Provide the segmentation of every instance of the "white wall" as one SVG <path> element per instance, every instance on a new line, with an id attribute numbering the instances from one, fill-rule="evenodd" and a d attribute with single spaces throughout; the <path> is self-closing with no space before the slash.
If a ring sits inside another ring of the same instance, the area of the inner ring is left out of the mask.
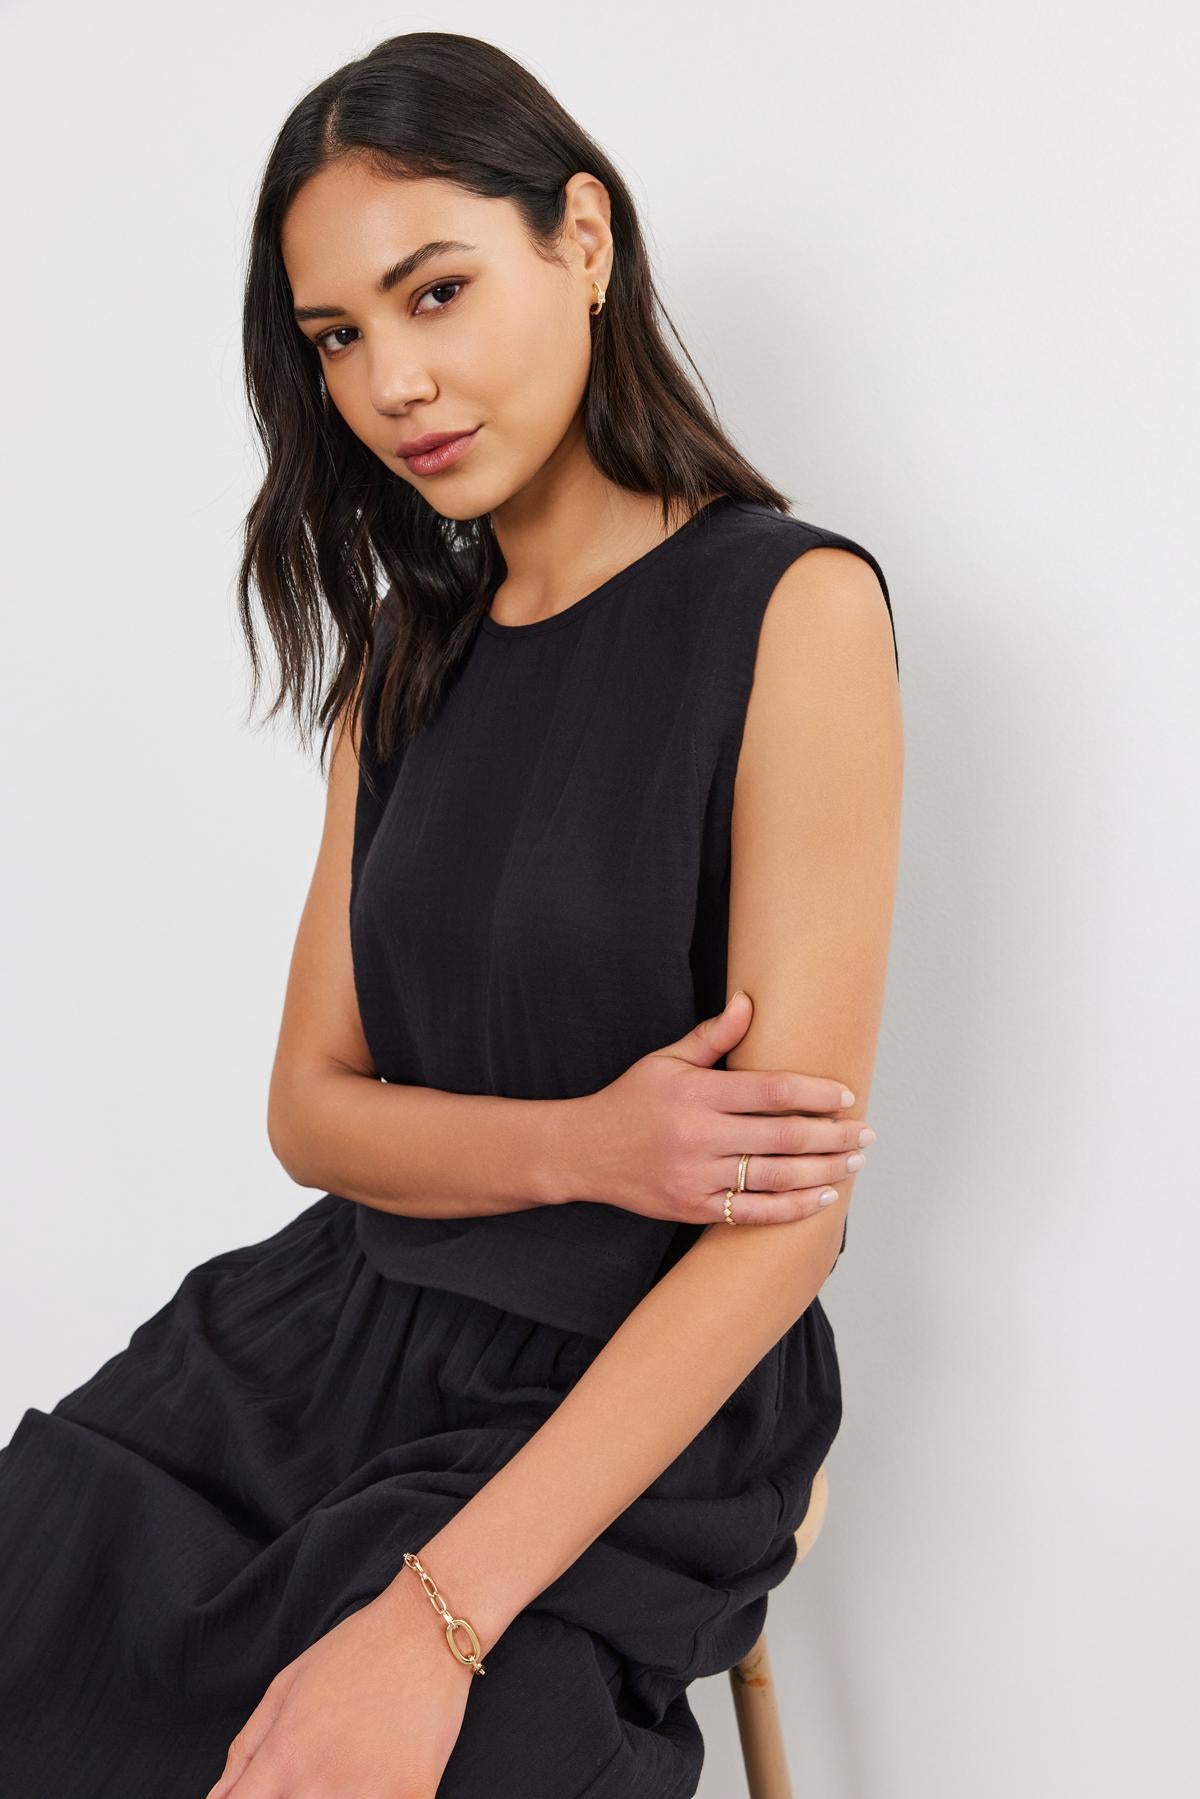
<path id="1" fill-rule="evenodd" d="M 846 1403 L 824 1536 L 772 1603 L 771 1631 L 798 1791 L 810 1799 L 985 1799 L 1184 1795 L 1196 1781 L 1196 1215 L 1195 744 L 1183 723 L 1197 674 L 1196 18 L 1180 4 L 741 8 L 555 6 L 209 5 L 191 20 L 163 7 L 8 4 L 3 11 L 5 204 L 3 1127 L 5 1168 L 0 1437 L 83 1379 L 207 1254 L 266 1235 L 309 1200 L 275 1165 L 264 1134 L 267 1082 L 291 944 L 318 841 L 323 788 L 286 734 L 252 730 L 232 598 L 238 528 L 257 476 L 240 383 L 241 258 L 255 179 L 278 124 L 302 90 L 385 35 L 423 25 L 487 36 L 530 64 L 615 154 L 641 200 L 671 311 L 739 441 L 808 518 L 854 535 L 881 558 L 895 604 L 908 739 L 904 862 L 885 1020 L 870 1111 L 880 1138 L 857 1188 L 847 1254 L 822 1297 L 838 1334 Z M 692 1690 L 709 1745 L 702 1799 L 741 1791 L 725 1679 Z"/>

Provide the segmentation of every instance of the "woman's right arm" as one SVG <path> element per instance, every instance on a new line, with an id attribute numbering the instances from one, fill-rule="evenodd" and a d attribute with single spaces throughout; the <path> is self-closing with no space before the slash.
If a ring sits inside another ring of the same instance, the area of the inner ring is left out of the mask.
<path id="1" fill-rule="evenodd" d="M 364 1037 L 354 984 L 349 928 L 350 875 L 358 776 L 355 748 L 345 713 L 335 728 L 321 841 L 290 964 L 283 1014 L 269 1088 L 268 1135 L 275 1157 L 298 1185 L 330 1191 L 379 1209 L 408 1216 L 454 1218 L 523 1210 L 567 1197 L 563 1164 L 571 1102 L 513 1099 L 386 1083 L 377 1076 Z"/>

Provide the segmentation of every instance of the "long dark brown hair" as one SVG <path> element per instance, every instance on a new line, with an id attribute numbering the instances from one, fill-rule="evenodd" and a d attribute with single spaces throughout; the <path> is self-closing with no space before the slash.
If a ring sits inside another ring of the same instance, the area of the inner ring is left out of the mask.
<path id="1" fill-rule="evenodd" d="M 249 591 L 255 585 L 280 664 L 280 687 L 267 719 L 289 703 L 306 744 L 320 727 L 322 763 L 334 724 L 347 699 L 359 718 L 363 673 L 375 641 L 381 576 L 387 588 L 388 665 L 379 695 L 374 741 L 380 760 L 424 725 L 507 570 L 489 518 L 446 520 L 356 437 L 328 398 L 316 350 L 292 318 L 293 299 L 281 252 L 281 228 L 293 198 L 308 179 L 339 158 L 354 157 L 388 177 L 449 179 L 475 195 L 512 200 L 538 253 L 558 262 L 567 180 L 580 170 L 598 177 L 610 196 L 614 259 L 604 307 L 592 319 L 592 354 L 582 411 L 586 448 L 602 475 L 627 490 L 660 497 L 665 532 L 675 506 L 689 514 L 715 492 L 787 510 L 789 502 L 743 458 L 717 421 L 711 395 L 659 300 L 632 196 L 610 158 L 526 69 L 495 46 L 471 36 L 420 30 L 388 39 L 318 83 L 290 112 L 269 154 L 252 221 L 243 316 L 245 379 L 251 414 L 265 450 L 265 477 L 247 515 L 237 597 L 257 697 L 261 672 Z M 666 339 L 664 321 L 698 380 L 694 383 Z M 336 671 L 325 686 L 331 623 Z"/>

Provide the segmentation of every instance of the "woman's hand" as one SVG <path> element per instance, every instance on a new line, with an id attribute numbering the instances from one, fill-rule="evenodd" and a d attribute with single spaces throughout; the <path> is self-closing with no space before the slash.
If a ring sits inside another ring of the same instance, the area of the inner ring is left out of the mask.
<path id="1" fill-rule="evenodd" d="M 651 1217 L 701 1225 L 722 1221 L 725 1188 L 736 1188 L 739 1157 L 749 1151 L 744 1192 L 737 1194 L 732 1206 L 736 1223 L 782 1223 L 808 1216 L 820 1209 L 822 1190 L 839 1197 L 828 1183 L 846 1178 L 864 1164 L 860 1146 L 875 1137 L 862 1120 L 833 1117 L 842 1108 L 842 1081 L 786 1071 L 722 1070 L 712 1066 L 745 1036 L 753 1011 L 748 995 L 735 993 L 721 1014 L 701 1021 L 680 1040 L 645 1056 L 600 1091 L 565 1102 L 564 1135 L 580 1195 Z"/>
<path id="2" fill-rule="evenodd" d="M 204 1799 L 367 1799 L 433 1799 L 461 1728 L 471 1681 L 481 1677 L 455 1659 L 417 1578 L 406 1573 L 360 1610 L 347 1617 L 280 1671 L 231 1745 L 225 1770 Z"/>

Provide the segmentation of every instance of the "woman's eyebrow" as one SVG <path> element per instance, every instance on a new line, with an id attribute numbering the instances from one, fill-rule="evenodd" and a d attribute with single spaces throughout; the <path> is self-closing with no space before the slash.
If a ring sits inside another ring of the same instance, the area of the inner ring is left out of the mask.
<path id="1" fill-rule="evenodd" d="M 428 261 L 441 254 L 451 252 L 473 251 L 477 246 L 456 240 L 431 240 L 398 261 L 385 271 L 376 284 L 375 291 L 382 296 L 407 279 Z M 297 324 L 321 319 L 344 316 L 347 309 L 326 304 L 294 307 L 293 314 Z"/>

